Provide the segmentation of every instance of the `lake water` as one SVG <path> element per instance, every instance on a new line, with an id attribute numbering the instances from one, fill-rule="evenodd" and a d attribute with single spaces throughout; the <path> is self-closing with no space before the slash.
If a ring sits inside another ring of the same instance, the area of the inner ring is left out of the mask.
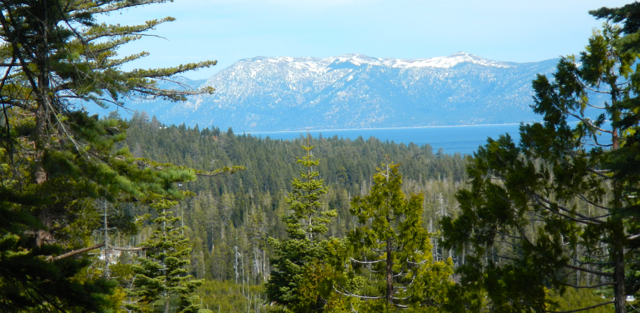
<path id="1" fill-rule="evenodd" d="M 433 147 L 434 154 L 440 147 L 448 154 L 458 153 L 470 155 L 477 150 L 478 146 L 486 144 L 487 138 L 490 137 L 497 139 L 499 135 L 509 133 L 516 143 L 519 139 L 519 124 L 505 124 L 503 125 L 489 125 L 455 126 L 409 128 L 365 129 L 308 131 L 312 136 L 317 138 L 319 134 L 326 138 L 336 135 L 341 138 L 348 138 L 353 140 L 361 136 L 365 139 L 372 137 L 385 141 L 408 144 L 412 142 L 418 145 L 428 144 Z M 306 131 L 292 131 L 288 132 L 259 132 L 249 133 L 253 136 L 265 138 L 289 140 L 297 138 L 302 134 L 306 134 Z"/>

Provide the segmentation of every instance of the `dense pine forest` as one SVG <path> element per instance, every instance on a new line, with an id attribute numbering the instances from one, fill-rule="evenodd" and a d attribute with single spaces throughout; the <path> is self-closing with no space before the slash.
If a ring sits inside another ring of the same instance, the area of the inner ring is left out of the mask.
<path id="1" fill-rule="evenodd" d="M 222 176 L 209 179 L 205 178 L 184 185 L 183 188 L 197 194 L 191 199 L 197 207 L 203 201 L 215 201 L 207 205 L 230 207 L 227 212 L 220 211 L 212 214 L 225 218 L 224 223 L 237 228 L 246 225 L 253 211 L 259 214 L 267 214 L 268 235 L 275 235 L 274 231 L 279 215 L 284 214 L 288 207 L 284 200 L 287 193 L 291 192 L 291 181 L 300 175 L 301 166 L 295 161 L 305 155 L 302 146 L 307 143 L 304 133 L 295 141 L 274 140 L 235 134 L 230 130 L 188 128 L 174 125 L 168 127 L 156 121 L 145 121 L 144 112 L 135 115 L 131 121 L 126 142 L 133 155 L 154 160 L 158 162 L 179 164 L 205 171 L 225 166 L 243 165 L 246 169 L 229 176 Z M 465 161 L 460 154 L 451 155 L 434 153 L 430 146 L 407 145 L 379 141 L 375 138 L 350 140 L 335 137 L 331 138 L 311 138 L 310 144 L 314 146 L 313 154 L 322 161 L 316 169 L 330 190 L 324 201 L 328 207 L 337 209 L 342 222 L 335 224 L 331 233 L 342 237 L 351 225 L 347 211 L 351 197 L 366 194 L 369 190 L 376 168 L 389 162 L 402 163 L 401 169 L 405 182 L 405 190 L 416 193 L 426 192 L 425 208 L 434 206 L 441 198 L 441 205 L 446 207 L 455 202 L 453 195 L 465 178 Z M 214 234 L 208 231 L 208 239 Z M 213 237 L 219 237 L 220 231 Z"/>
<path id="2" fill-rule="evenodd" d="M 194 194 L 173 209 L 182 217 L 194 247 L 191 256 L 191 273 L 194 277 L 206 279 L 208 287 L 215 281 L 251 286 L 262 286 L 269 276 L 271 268 L 269 261 L 272 254 L 267 238 L 286 238 L 285 225 L 281 218 L 290 210 L 285 200 L 292 191 L 291 181 L 300 175 L 302 166 L 295 161 L 304 156 L 307 137 L 303 134 L 296 140 L 288 141 L 234 134 L 231 129 L 225 131 L 164 125 L 142 112 L 137 112 L 129 123 L 126 144 L 135 156 L 182 165 L 205 171 L 218 167 L 240 165 L 247 168 L 229 176 L 205 177 L 180 187 Z M 383 142 L 375 138 L 353 140 L 323 137 L 310 139 L 313 154 L 321 161 L 316 168 L 329 191 L 322 197 L 323 210 L 336 210 L 337 216 L 327 225 L 329 237 L 346 238 L 348 231 L 358 225 L 357 218 L 348 212 L 352 198 L 368 194 L 376 168 L 390 162 L 399 163 L 404 182 L 402 190 L 406 193 L 423 194 L 424 228 L 435 234 L 439 231 L 439 218 L 444 215 L 455 215 L 456 209 L 454 194 L 463 185 L 466 160 L 459 154 L 451 155 L 433 152 L 431 147 Z M 433 251 L 435 259 L 442 260 L 452 256 L 458 262 L 459 257 L 438 247 L 435 240 L 436 247 Z M 148 213 L 148 207 L 131 205 L 126 210 L 131 216 Z M 139 236 L 130 237 L 132 246 L 144 242 L 144 229 Z M 209 307 L 229 305 L 225 303 L 212 302 Z"/>
<path id="3" fill-rule="evenodd" d="M 135 112 L 130 120 L 121 117 L 127 99 L 184 101 L 191 96 L 214 93 L 214 89 L 164 89 L 159 86 L 186 72 L 214 66 L 213 60 L 167 68 L 123 71 L 122 65 L 147 55 L 143 52 L 118 58 L 117 49 L 173 18 L 156 19 L 136 26 L 110 25 L 98 22 L 97 15 L 126 12 L 131 7 L 164 2 L 152 0 L 120 1 L 33 0 L 29 1 L 0 1 L 0 70 L 0 312 L 535 312 L 631 312 L 640 309 L 640 195 L 640 74 L 640 3 L 588 12 L 606 23 L 589 38 L 585 51 L 561 58 L 552 76 L 538 75 L 533 81 L 532 109 L 543 121 L 521 125 L 518 143 L 508 135 L 491 138 L 471 156 L 434 152 L 429 145 L 401 144 L 370 138 L 312 138 L 303 133 L 296 140 L 273 140 L 212 128 L 166 125 L 144 112 Z M 115 109 L 107 117 L 88 114 L 82 107 L 84 101 Z"/>

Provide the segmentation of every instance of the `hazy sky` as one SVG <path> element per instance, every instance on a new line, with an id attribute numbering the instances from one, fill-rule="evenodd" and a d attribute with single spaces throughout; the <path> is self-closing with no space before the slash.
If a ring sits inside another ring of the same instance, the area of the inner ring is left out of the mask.
<path id="1" fill-rule="evenodd" d="M 462 51 L 497 61 L 528 62 L 548 59 L 581 52 L 594 28 L 599 28 L 603 22 L 589 15 L 587 11 L 604 6 L 617 7 L 633 1 L 608 0 L 367 0 L 176 0 L 172 3 L 152 5 L 112 14 L 105 20 L 125 24 L 138 24 L 146 20 L 171 16 L 178 20 L 158 27 L 151 33 L 165 38 L 147 37 L 120 50 L 121 54 L 129 54 L 143 50 L 150 52 L 150 56 L 134 63 L 134 67 L 166 67 L 203 60 L 218 60 L 218 66 L 185 75 L 191 78 L 207 78 L 240 59 L 258 56 L 302 56 L 325 57 L 349 53 L 359 53 L 374 57 L 388 57 L 410 59 L 443 56 Z"/>

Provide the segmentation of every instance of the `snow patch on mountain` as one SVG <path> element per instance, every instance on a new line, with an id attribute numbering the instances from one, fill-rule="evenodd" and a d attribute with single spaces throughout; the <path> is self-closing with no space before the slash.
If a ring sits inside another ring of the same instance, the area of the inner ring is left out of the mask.
<path id="1" fill-rule="evenodd" d="M 385 65 L 393 67 L 402 68 L 426 67 L 441 68 L 451 68 L 462 63 L 470 63 L 488 67 L 507 68 L 514 67 L 505 63 L 489 60 L 464 52 L 460 52 L 448 56 L 423 59 L 410 60 L 394 59 L 384 59 Z"/>

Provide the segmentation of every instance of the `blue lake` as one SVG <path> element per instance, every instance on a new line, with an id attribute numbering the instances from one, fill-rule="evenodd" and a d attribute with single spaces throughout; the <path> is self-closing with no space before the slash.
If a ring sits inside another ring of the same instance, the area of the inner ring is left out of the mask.
<path id="1" fill-rule="evenodd" d="M 402 128 L 378 129 L 327 130 L 316 131 L 310 130 L 309 132 L 312 136 L 317 138 L 319 134 L 326 138 L 336 135 L 341 138 L 348 138 L 353 140 L 361 136 L 366 140 L 370 137 L 374 137 L 380 140 L 408 144 L 412 142 L 418 145 L 428 144 L 433 147 L 435 153 L 440 147 L 448 154 L 458 153 L 471 155 L 480 145 L 484 145 L 489 137 L 496 139 L 502 134 L 509 133 L 516 143 L 519 139 L 519 124 L 506 124 L 504 125 L 451 126 L 442 127 Z M 291 131 L 289 132 L 261 132 L 245 133 L 264 138 L 291 140 L 307 133 L 305 131 Z"/>

